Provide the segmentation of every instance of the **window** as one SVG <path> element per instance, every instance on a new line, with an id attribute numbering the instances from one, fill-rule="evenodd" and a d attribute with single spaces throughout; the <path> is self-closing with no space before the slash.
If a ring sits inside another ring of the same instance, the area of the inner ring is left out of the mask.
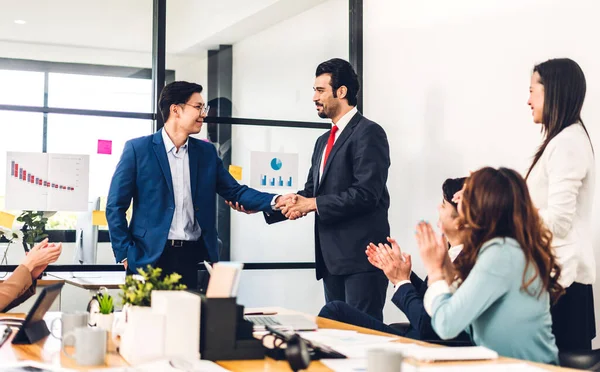
<path id="1" fill-rule="evenodd" d="M 49 113 L 0 110 L 0 193 L 2 209 L 4 205 L 6 166 L 6 151 L 42 152 L 73 154 L 85 154 L 90 156 L 90 198 L 99 197 L 105 202 L 111 178 L 126 141 L 130 139 L 150 134 L 153 130 L 152 113 L 152 82 L 149 70 L 114 66 L 74 65 L 74 73 L 53 72 L 54 70 L 63 71 L 64 65 L 51 62 L 25 61 L 22 68 L 36 68 L 41 71 L 0 70 L 0 105 L 9 105 L 11 109 L 31 110 L 31 108 L 49 110 Z M 77 224 L 78 212 L 59 211 L 48 219 L 47 230 L 74 230 Z M 98 153 L 98 140 L 110 141 L 111 153 Z M 55 108 L 79 111 L 66 114 L 51 112 Z M 0 59 L 0 66 L 10 64 L 13 60 Z M 73 115 L 81 111 L 89 111 L 91 115 Z M 174 73 L 169 70 L 169 77 L 173 79 Z M 10 211 L 17 214 L 21 211 Z M 95 116 L 100 111 L 101 116 Z M 139 77 L 126 77 L 132 75 Z"/>
<path id="2" fill-rule="evenodd" d="M 125 78 L 121 77 L 101 76 L 57 73 L 49 73 L 49 79 L 48 96 L 49 106 L 53 107 L 131 112 L 150 112 L 152 101 L 152 81 L 148 79 Z"/>
<path id="3" fill-rule="evenodd" d="M 151 134 L 153 129 L 151 120 L 90 116 L 48 114 L 48 152 L 53 153 L 80 154 L 90 154 L 89 196 L 91 200 L 96 197 L 105 198 L 108 194 L 111 179 L 122 152 L 125 142 L 130 139 Z M 74 229 L 77 221 L 77 213 L 60 211 L 48 220 L 48 229 Z M 98 140 L 112 141 L 112 154 L 97 154 Z"/>

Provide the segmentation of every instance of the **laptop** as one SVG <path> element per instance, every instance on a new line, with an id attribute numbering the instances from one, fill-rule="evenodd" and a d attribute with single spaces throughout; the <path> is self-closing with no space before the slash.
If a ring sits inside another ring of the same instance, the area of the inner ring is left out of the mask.
<path id="1" fill-rule="evenodd" d="M 13 344 L 29 344 L 34 343 L 50 334 L 50 332 L 43 318 L 54 302 L 60 293 L 64 283 L 59 283 L 45 287 L 42 291 L 41 291 L 34 304 L 28 313 L 25 319 L 22 323 L 17 333 L 14 337 L 12 341 Z"/>
<path id="2" fill-rule="evenodd" d="M 277 315 L 248 315 L 244 316 L 244 319 L 254 324 L 254 331 L 263 331 L 267 325 L 275 329 L 299 331 L 310 331 L 317 330 L 318 326 L 315 322 L 300 314 L 281 314 Z"/>

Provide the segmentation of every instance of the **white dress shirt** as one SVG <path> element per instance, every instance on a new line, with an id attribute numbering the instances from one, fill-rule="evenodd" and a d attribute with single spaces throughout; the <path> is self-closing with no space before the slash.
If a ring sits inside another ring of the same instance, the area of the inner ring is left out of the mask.
<path id="1" fill-rule="evenodd" d="M 175 208 L 172 221 L 168 235 L 168 239 L 195 241 L 200 238 L 202 231 L 195 218 L 191 189 L 188 145 L 189 139 L 177 151 L 177 149 L 163 127 L 162 132 L 162 136 L 169 163 L 173 186 L 173 192 L 175 203 Z"/>
<path id="2" fill-rule="evenodd" d="M 354 107 L 340 118 L 336 124 L 332 123 L 332 128 L 334 124 L 339 128 L 335 134 L 334 143 L 339 137 L 344 129 L 350 121 L 358 111 L 356 107 Z M 324 162 L 325 154 L 327 147 L 326 145 L 321 158 L 320 165 L 319 180 L 322 175 L 324 168 Z"/>
<path id="3" fill-rule="evenodd" d="M 562 267 L 559 283 L 566 288 L 574 282 L 585 284 L 594 284 L 596 275 L 595 260 L 592 244 L 591 218 L 595 185 L 595 161 L 591 145 L 582 125 L 574 124 L 566 128 L 550 141 L 528 178 L 527 183 L 533 201 L 546 225 L 553 234 L 552 245 L 558 260 Z"/>
<path id="4" fill-rule="evenodd" d="M 452 262 L 453 262 L 463 249 L 463 244 L 462 244 L 451 247 L 448 251 L 448 255 L 449 255 Z M 396 292 L 399 287 L 405 284 L 409 284 L 412 282 L 409 280 L 402 280 L 396 284 L 394 288 L 394 292 Z"/>

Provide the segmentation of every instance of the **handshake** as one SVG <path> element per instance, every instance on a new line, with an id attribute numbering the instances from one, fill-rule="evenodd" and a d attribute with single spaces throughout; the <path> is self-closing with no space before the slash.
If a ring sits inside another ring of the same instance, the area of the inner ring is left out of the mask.
<path id="1" fill-rule="evenodd" d="M 316 205 L 316 198 L 307 198 L 297 194 L 287 194 L 285 195 L 279 195 L 275 200 L 275 210 L 280 210 L 283 215 L 290 220 L 295 220 L 304 217 L 309 213 L 317 210 Z M 247 211 L 243 206 L 236 202 L 235 204 L 229 201 L 225 202 L 234 210 L 248 214 L 256 213 L 256 211 Z"/>

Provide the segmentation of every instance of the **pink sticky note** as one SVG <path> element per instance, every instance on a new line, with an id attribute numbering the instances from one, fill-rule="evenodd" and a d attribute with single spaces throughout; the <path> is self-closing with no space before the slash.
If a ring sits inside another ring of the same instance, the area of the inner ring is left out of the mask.
<path id="1" fill-rule="evenodd" d="M 110 140 L 98 140 L 98 146 L 97 153 L 100 154 L 111 154 L 112 152 L 112 141 Z"/>

